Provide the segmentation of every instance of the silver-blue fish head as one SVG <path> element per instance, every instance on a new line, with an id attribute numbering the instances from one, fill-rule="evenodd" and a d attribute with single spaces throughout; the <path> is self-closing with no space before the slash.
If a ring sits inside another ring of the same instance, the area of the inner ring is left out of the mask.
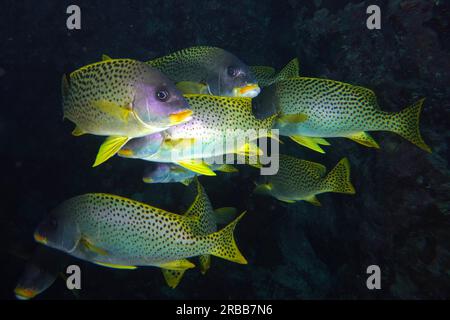
<path id="1" fill-rule="evenodd" d="M 69 253 L 73 252 L 76 248 L 81 237 L 77 224 L 72 220 L 70 215 L 60 214 L 60 212 L 64 211 L 64 202 L 60 207 L 55 210 L 44 219 L 38 226 L 34 234 L 34 239 L 38 242 L 47 246 Z"/>
<path id="2" fill-rule="evenodd" d="M 149 66 L 145 65 L 142 78 L 134 83 L 135 95 L 131 106 L 135 115 L 142 124 L 149 127 L 157 127 L 161 130 L 177 124 L 183 123 L 191 119 L 192 112 L 189 108 L 189 104 L 175 85 L 162 73 L 158 70 Z"/>
<path id="3" fill-rule="evenodd" d="M 34 298 L 34 297 L 47 289 L 54 281 L 56 277 L 55 275 L 51 274 L 44 269 L 37 265 L 33 263 L 29 263 L 27 266 L 25 271 L 22 275 L 14 291 L 17 299 L 22 300 L 26 300 Z"/>
<path id="4" fill-rule="evenodd" d="M 125 158 L 145 159 L 158 152 L 164 139 L 164 134 L 160 132 L 152 134 L 143 137 L 135 138 L 129 141 L 119 150 L 118 155 Z"/>
<path id="5" fill-rule="evenodd" d="M 212 65 L 210 69 L 214 71 L 206 81 L 210 90 L 211 94 L 221 96 L 249 97 L 251 98 L 257 96 L 260 91 L 256 78 L 248 66 L 232 54 L 224 50 L 223 52 Z"/>

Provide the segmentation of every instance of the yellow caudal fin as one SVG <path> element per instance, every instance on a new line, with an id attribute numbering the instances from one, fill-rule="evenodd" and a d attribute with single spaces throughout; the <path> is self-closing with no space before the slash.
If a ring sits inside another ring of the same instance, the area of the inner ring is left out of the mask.
<path id="1" fill-rule="evenodd" d="M 199 255 L 199 260 L 200 270 L 203 275 L 210 269 L 211 261 L 211 256 L 209 255 L 201 255 L 200 257 Z"/>
<path id="2" fill-rule="evenodd" d="M 207 240 L 210 244 L 209 253 L 215 256 L 234 262 L 241 264 L 247 264 L 247 261 L 241 253 L 238 248 L 235 242 L 234 235 L 234 230 L 237 224 L 244 215 L 246 213 L 244 212 L 239 216 L 235 220 L 225 227 L 219 231 L 211 234 L 207 236 Z"/>
<path id="3" fill-rule="evenodd" d="M 182 160 L 175 163 L 189 170 L 199 174 L 202 175 L 212 176 L 216 176 L 216 173 L 204 162 L 200 160 Z"/>
<path id="4" fill-rule="evenodd" d="M 398 134 L 407 140 L 411 142 L 423 150 L 432 153 L 431 149 L 424 141 L 421 136 L 419 128 L 419 121 L 420 115 L 423 105 L 425 99 L 421 99 L 411 106 L 406 108 L 390 117 L 389 125 L 389 129 L 394 132 Z"/>
<path id="5" fill-rule="evenodd" d="M 325 151 L 320 147 L 318 142 L 314 140 L 315 138 L 308 137 L 296 135 L 290 136 L 290 138 L 295 142 L 301 145 L 311 149 L 317 152 L 321 153 L 325 153 Z"/>
<path id="6" fill-rule="evenodd" d="M 375 148 L 379 149 L 380 148 L 378 144 L 369 133 L 365 132 L 361 132 L 350 135 L 349 135 L 346 137 L 360 144 L 368 147 Z"/>
<path id="7" fill-rule="evenodd" d="M 327 192 L 332 192 L 350 194 L 355 194 L 355 190 L 350 180 L 350 164 L 347 158 L 342 158 L 338 163 L 327 175 L 324 180 L 322 187 L 320 191 Z"/>
<path id="8" fill-rule="evenodd" d="M 183 277 L 184 274 L 186 270 L 187 269 L 179 271 L 176 270 L 162 269 L 162 272 L 166 282 L 169 287 L 173 289 L 177 287 Z"/>
<path id="9" fill-rule="evenodd" d="M 95 167 L 101 164 L 116 154 L 130 139 L 129 137 L 117 136 L 111 136 L 106 139 L 100 147 L 95 161 L 93 165 L 93 167 Z"/>

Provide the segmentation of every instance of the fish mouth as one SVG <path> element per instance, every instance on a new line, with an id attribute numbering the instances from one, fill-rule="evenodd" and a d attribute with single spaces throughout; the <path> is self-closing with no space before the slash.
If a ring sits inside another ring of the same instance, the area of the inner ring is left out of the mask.
<path id="1" fill-rule="evenodd" d="M 148 183 L 152 183 L 153 181 L 153 179 L 152 178 L 144 177 L 142 178 L 143 182 Z"/>
<path id="2" fill-rule="evenodd" d="M 43 236 L 36 232 L 35 234 L 34 232 L 34 237 L 35 241 L 37 241 L 39 243 L 46 245 L 48 242 L 47 238 Z"/>
<path id="3" fill-rule="evenodd" d="M 243 87 L 234 88 L 234 95 L 238 97 L 246 97 L 253 98 L 257 96 L 260 92 L 261 91 L 260 87 L 256 84 L 252 83 L 253 84 L 248 84 Z"/>
<path id="4" fill-rule="evenodd" d="M 26 300 L 34 298 L 38 293 L 37 291 L 33 289 L 20 287 L 16 287 L 14 291 L 14 292 L 16 296 L 19 300 Z"/>
<path id="5" fill-rule="evenodd" d="M 179 124 L 183 122 L 189 121 L 191 118 L 192 113 L 193 115 L 193 111 L 189 109 L 187 109 L 173 113 L 170 114 L 169 117 L 170 124 L 173 125 Z"/>

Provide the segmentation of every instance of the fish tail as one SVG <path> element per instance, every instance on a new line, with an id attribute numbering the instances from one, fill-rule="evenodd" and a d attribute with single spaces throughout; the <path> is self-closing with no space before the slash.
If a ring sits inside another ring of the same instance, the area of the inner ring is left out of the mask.
<path id="1" fill-rule="evenodd" d="M 221 258 L 235 262 L 241 264 L 247 264 L 247 261 L 239 250 L 236 244 L 234 237 L 234 230 L 237 224 L 244 215 L 246 213 L 244 212 L 235 219 L 235 220 L 219 231 L 213 233 L 207 236 L 207 240 L 212 243 L 208 253 Z"/>
<path id="2" fill-rule="evenodd" d="M 339 193 L 351 194 L 355 194 L 355 189 L 352 184 L 350 180 L 350 164 L 347 158 L 342 158 L 338 163 L 332 170 L 328 173 L 323 182 L 323 189 L 327 191 Z"/>
<path id="3" fill-rule="evenodd" d="M 393 115 L 390 122 L 390 130 L 398 134 L 407 140 L 411 142 L 423 150 L 432 153 L 431 149 L 424 141 L 421 136 L 419 128 L 419 121 L 420 115 L 423 105 L 424 99 L 420 99 L 416 103 Z"/>

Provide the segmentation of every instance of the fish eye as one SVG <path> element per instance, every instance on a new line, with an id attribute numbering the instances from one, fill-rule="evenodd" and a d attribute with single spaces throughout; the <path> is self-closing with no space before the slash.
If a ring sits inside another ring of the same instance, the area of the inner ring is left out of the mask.
<path id="1" fill-rule="evenodd" d="M 161 101 L 166 101 L 168 99 L 169 95 L 168 91 L 164 89 L 162 89 L 158 91 L 157 90 L 156 95 L 157 99 Z"/>
<path id="2" fill-rule="evenodd" d="M 227 74 L 231 77 L 236 77 L 239 73 L 239 71 L 237 67 L 233 66 L 229 66 L 227 69 Z"/>

